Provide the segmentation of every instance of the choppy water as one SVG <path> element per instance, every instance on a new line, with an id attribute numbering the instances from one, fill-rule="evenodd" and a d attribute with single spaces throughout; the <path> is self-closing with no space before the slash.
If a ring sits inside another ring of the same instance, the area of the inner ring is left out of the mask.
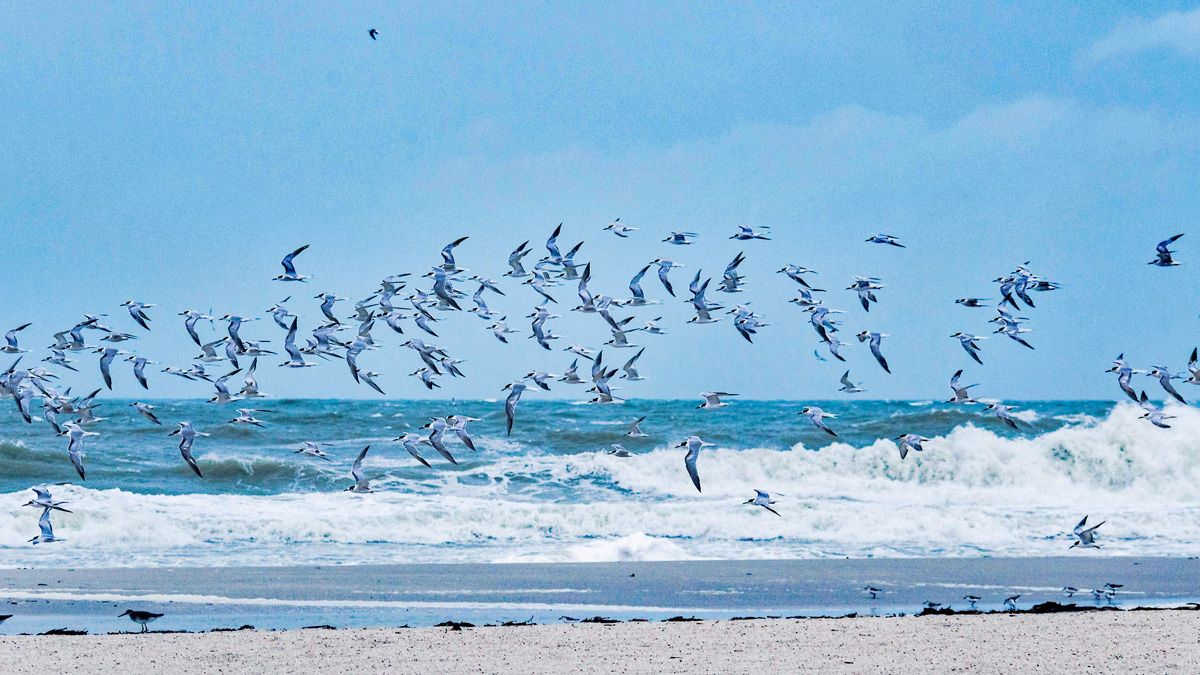
<path id="1" fill-rule="evenodd" d="M 141 419 L 124 402 L 106 399 L 86 448 L 87 482 L 81 485 L 66 455 L 66 439 L 55 437 L 46 422 L 25 425 L 9 402 L 0 407 L 0 566 L 221 565 L 331 563 L 659 560 L 663 559 L 867 556 L 1046 555 L 1066 552 L 1069 528 L 1083 513 L 1103 521 L 1103 552 L 1145 555 L 1200 553 L 1200 410 L 1173 406 L 1174 429 L 1160 430 L 1139 419 L 1140 409 L 1104 402 L 1039 402 L 1017 405 L 1025 427 L 1017 433 L 971 409 L 926 402 L 826 402 L 841 439 L 828 439 L 796 414 L 798 403 L 738 401 L 720 411 L 698 411 L 692 401 L 634 401 L 613 407 L 530 400 L 521 403 L 513 437 L 504 437 L 502 402 L 270 401 L 267 429 L 231 428 L 232 409 L 191 401 L 159 401 L 160 428 Z M 422 424 L 427 416 L 454 413 L 483 418 L 471 426 L 479 451 L 449 443 L 460 464 L 451 466 L 429 449 L 432 470 L 419 465 L 391 439 Z M 70 500 L 74 514 L 55 514 L 56 544 L 30 546 L 24 542 L 37 533 L 35 509 L 21 508 L 33 484 L 61 482 L 54 496 Z M 196 478 L 181 460 L 169 424 L 185 418 L 213 436 L 197 439 L 194 451 L 206 479 Z M 698 495 L 683 469 L 683 451 L 670 447 L 693 432 L 716 445 L 699 459 L 704 492 Z M 375 494 L 346 494 L 353 455 L 370 443 L 367 473 L 386 473 Z M 892 437 L 913 432 L 932 438 L 925 451 L 901 461 Z M 744 504 L 756 487 L 782 494 L 776 507 L 784 518 Z M 330 442 L 333 463 L 292 453 L 302 440 Z M 647 439 L 624 439 L 625 424 L 644 414 Z M 622 442 L 636 456 L 622 459 L 603 453 L 610 443 Z"/>

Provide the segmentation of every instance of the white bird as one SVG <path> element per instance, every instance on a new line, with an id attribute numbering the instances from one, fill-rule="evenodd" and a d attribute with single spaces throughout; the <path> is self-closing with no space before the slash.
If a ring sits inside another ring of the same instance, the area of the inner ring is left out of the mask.
<path id="1" fill-rule="evenodd" d="M 684 462 L 686 470 L 698 492 L 702 490 L 697 468 L 697 461 L 700 451 L 705 447 L 715 445 L 702 440 L 697 436 L 693 435 L 688 437 L 675 447 L 680 448 L 686 447 L 687 451 Z"/>
<path id="2" fill-rule="evenodd" d="M 191 452 L 194 440 L 198 436 L 209 436 L 212 434 L 196 431 L 189 422 L 178 422 L 178 428 L 170 433 L 169 436 L 180 435 L 179 449 L 182 457 L 197 476 L 204 478 Z"/>
<path id="3" fill-rule="evenodd" d="M 303 353 L 297 348 L 296 343 L 297 323 L 299 319 L 293 318 L 285 340 L 285 349 L 290 359 L 278 365 L 282 367 L 287 367 L 298 368 L 314 366 L 316 364 L 305 362 L 303 357 Z"/>
<path id="4" fill-rule="evenodd" d="M 58 510 L 67 513 L 73 512 L 60 506 L 70 502 L 64 501 L 54 501 L 48 488 L 44 487 L 35 487 L 30 488 L 35 492 L 36 498 L 27 502 L 22 506 L 31 506 L 46 509 Z"/>
<path id="5" fill-rule="evenodd" d="M 738 394 L 723 392 L 701 392 L 701 396 L 705 402 L 696 407 L 700 409 L 711 410 L 727 406 L 729 404 L 721 400 L 721 397 L 730 397 L 737 396 Z"/>
<path id="6" fill-rule="evenodd" d="M 356 493 L 368 493 L 375 492 L 370 487 L 370 481 L 375 480 L 382 476 L 377 476 L 369 478 L 364 476 L 363 471 L 363 462 L 369 450 L 370 446 L 369 444 L 358 454 L 352 466 L 351 475 L 355 483 L 344 490 Z"/>
<path id="7" fill-rule="evenodd" d="M 769 240 L 771 238 L 760 232 L 756 232 L 752 226 L 737 226 L 738 230 L 729 238 L 741 241 L 758 240 Z M 760 226 L 758 230 L 770 230 L 769 226 Z"/>
<path id="8" fill-rule="evenodd" d="M 506 428 L 507 435 L 511 436 L 512 429 L 515 419 L 516 407 L 519 402 L 522 395 L 527 388 L 523 381 L 516 381 L 502 387 L 502 391 L 508 391 L 510 392 L 505 402 Z"/>
<path id="9" fill-rule="evenodd" d="M 161 425 L 162 423 L 154 413 L 155 406 L 141 402 L 136 402 L 128 404 L 135 409 L 137 413 L 153 423 Z"/>
<path id="10" fill-rule="evenodd" d="M 640 417 L 632 423 L 629 430 L 624 435 L 630 438 L 645 438 L 649 436 L 646 434 L 640 429 L 640 424 L 647 418 L 644 416 Z"/>
<path id="11" fill-rule="evenodd" d="M 622 458 L 627 458 L 633 456 L 620 444 L 613 443 L 615 444 L 611 444 L 611 449 L 607 453 L 607 454 Z"/>
<path id="12" fill-rule="evenodd" d="M 248 409 L 241 409 L 237 409 L 238 414 L 235 418 L 228 421 L 229 424 L 247 424 L 256 426 L 261 428 L 265 426 L 262 421 L 254 417 L 255 413 L 273 412 L 268 410 L 250 408 Z"/>
<path id="13" fill-rule="evenodd" d="M 90 436 L 98 436 L 98 432 L 90 432 L 86 431 L 77 423 L 69 422 L 62 425 L 64 429 L 63 435 L 67 436 L 69 440 L 68 445 L 68 455 L 77 472 L 81 479 L 86 480 L 85 471 L 82 460 L 84 439 Z"/>
<path id="14" fill-rule="evenodd" d="M 333 461 L 325 451 L 321 450 L 321 446 L 331 447 L 331 444 L 320 444 L 309 441 L 304 441 L 302 447 L 294 451 L 297 454 L 303 454 L 323 459 L 330 462 Z"/>
<path id="15" fill-rule="evenodd" d="M 273 278 L 276 281 L 295 282 L 306 282 L 310 277 L 302 274 L 298 274 L 295 268 L 294 261 L 297 256 L 308 248 L 307 244 L 296 249 L 284 257 L 281 262 L 284 269 L 284 273 Z"/>
<path id="16" fill-rule="evenodd" d="M 126 307 L 129 314 L 133 320 L 146 330 L 150 330 L 148 323 L 151 319 L 143 310 L 155 307 L 157 305 L 144 303 L 132 300 L 127 300 L 120 305 Z"/>
<path id="17" fill-rule="evenodd" d="M 958 383 L 964 370 L 960 369 L 953 374 L 949 384 L 954 394 L 953 398 L 947 401 L 947 403 L 976 403 L 969 393 L 970 389 L 979 384 L 973 384 L 960 387 Z"/>
<path id="18" fill-rule="evenodd" d="M 755 489 L 756 496 L 748 501 L 744 502 L 744 504 L 751 504 L 760 506 L 774 514 L 781 517 L 781 515 L 770 506 L 776 502 L 771 498 L 770 494 L 761 490 Z"/>
<path id="19" fill-rule="evenodd" d="M 930 440 L 915 434 L 903 434 L 897 437 L 899 451 L 902 461 L 906 458 L 910 450 L 918 452 L 923 452 L 922 443 Z"/>
<path id="20" fill-rule="evenodd" d="M 1173 252 L 1168 247 L 1184 235 L 1182 232 L 1158 243 L 1156 247 L 1156 258 L 1147 264 L 1162 267 L 1177 266 L 1180 264 L 1174 260 L 1172 256 Z"/>
<path id="21" fill-rule="evenodd" d="M 1069 548 L 1081 547 L 1084 548 L 1100 548 L 1099 544 L 1095 543 L 1096 531 L 1105 521 L 1091 527 L 1086 527 L 1088 517 L 1086 514 L 1073 529 L 1073 533 L 1077 540 Z"/>
<path id="22" fill-rule="evenodd" d="M 676 245 L 689 245 L 695 243 L 688 239 L 699 237 L 699 234 L 691 232 L 677 232 L 673 231 L 662 241 Z"/>
<path id="23" fill-rule="evenodd" d="M 838 435 L 823 422 L 824 418 L 836 418 L 837 415 L 823 411 L 821 408 L 814 406 L 806 406 L 797 414 L 805 415 L 810 421 L 815 426 L 831 436 L 836 437 Z"/>
<path id="24" fill-rule="evenodd" d="M 849 379 L 849 370 L 846 370 L 840 380 L 842 385 L 838 391 L 853 394 L 865 391 Z"/>
<path id="25" fill-rule="evenodd" d="M 860 342 L 869 341 L 869 346 L 872 353 L 880 365 L 886 372 L 890 374 L 890 369 L 886 360 L 881 351 L 881 342 L 882 338 L 887 337 L 886 333 L 871 332 L 863 330 L 856 337 Z"/>
<path id="26" fill-rule="evenodd" d="M 5 333 L 4 337 L 6 344 L 0 347 L 0 352 L 12 354 L 19 353 L 25 353 L 27 350 L 19 348 L 17 334 L 18 333 L 31 325 L 31 323 L 25 323 L 20 326 L 10 330 Z"/>
<path id="27" fill-rule="evenodd" d="M 141 632 L 148 632 L 147 624 L 150 623 L 163 616 L 163 614 L 144 611 L 138 611 L 127 609 L 124 613 L 118 616 L 118 618 L 128 616 L 130 620 L 141 626 Z"/>
<path id="28" fill-rule="evenodd" d="M 987 338 L 960 332 L 953 333 L 950 337 L 958 339 L 962 347 L 974 361 L 982 365 L 982 362 L 978 354 L 980 348 L 976 341 Z"/>
<path id="29" fill-rule="evenodd" d="M 33 544 L 44 543 L 49 543 L 63 540 L 55 537 L 50 517 L 51 508 L 43 508 L 43 512 L 39 519 L 39 523 L 40 534 L 30 539 L 29 543 Z"/>
<path id="30" fill-rule="evenodd" d="M 905 246 L 899 243 L 898 238 L 892 235 L 884 234 L 876 234 L 867 239 L 866 242 L 871 243 L 884 244 L 904 248 Z"/>
<path id="31" fill-rule="evenodd" d="M 611 231 L 617 236 L 623 238 L 627 238 L 630 233 L 637 230 L 638 228 L 625 225 L 625 224 L 620 223 L 620 218 L 617 218 L 611 223 L 603 228 L 603 231 Z"/>
<path id="32" fill-rule="evenodd" d="M 426 467 L 432 468 L 428 461 L 423 458 L 419 453 L 417 449 L 418 444 L 427 442 L 423 437 L 418 434 L 409 432 L 393 440 L 400 442 L 408 453 Z"/>

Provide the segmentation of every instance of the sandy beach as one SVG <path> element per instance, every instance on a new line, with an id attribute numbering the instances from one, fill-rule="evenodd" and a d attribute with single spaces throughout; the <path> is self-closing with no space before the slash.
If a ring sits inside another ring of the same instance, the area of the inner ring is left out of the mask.
<path id="1" fill-rule="evenodd" d="M 262 631 L 212 633 L 80 636 L 21 636 L 0 638 L 0 659 L 9 673 L 142 671 L 168 668 L 177 673 L 221 672 L 232 673 L 343 671 L 388 673 L 427 672 L 731 672 L 765 671 L 906 672 L 1057 672 L 1087 670 L 1091 672 L 1195 672 L 1200 666 L 1200 611 L 1102 611 L 1070 614 L 731 621 L 682 623 L 642 622 L 605 625 L 581 624 L 520 627 Z"/>

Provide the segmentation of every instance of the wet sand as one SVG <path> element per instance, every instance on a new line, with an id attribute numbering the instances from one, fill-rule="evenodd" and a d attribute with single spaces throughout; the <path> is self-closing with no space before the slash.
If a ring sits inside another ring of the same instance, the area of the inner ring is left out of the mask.
<path id="1" fill-rule="evenodd" d="M 8 673 L 151 671 L 236 673 L 342 671 L 385 673 L 430 672 L 614 672 L 657 673 L 694 672 L 1015 672 L 1169 672 L 1196 672 L 1200 667 L 1200 611 L 1108 611 L 1045 615 L 1017 614 L 870 618 L 542 625 L 521 627 L 254 631 L 184 634 L 69 636 L 20 636 L 0 638 L 0 659 Z"/>

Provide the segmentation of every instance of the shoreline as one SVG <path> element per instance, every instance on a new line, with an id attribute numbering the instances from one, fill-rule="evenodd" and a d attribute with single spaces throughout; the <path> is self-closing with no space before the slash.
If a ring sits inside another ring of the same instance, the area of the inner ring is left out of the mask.
<path id="1" fill-rule="evenodd" d="M 256 630 L 180 633 L 0 637 L 0 656 L 14 674 L 60 671 L 65 663 L 86 664 L 87 670 L 99 672 L 157 670 L 169 662 L 172 672 L 310 672 L 354 667 L 355 672 L 503 672 L 745 672 L 759 668 L 767 671 L 876 672 L 1069 671 L 1086 667 L 1099 672 L 1193 671 L 1200 657 L 1200 612 L 1175 610 L 1100 610 L 1051 614 L 1011 613 L 955 615 L 722 621 L 583 623 L 497 627 L 326 630 L 321 628 L 279 631 Z"/>

